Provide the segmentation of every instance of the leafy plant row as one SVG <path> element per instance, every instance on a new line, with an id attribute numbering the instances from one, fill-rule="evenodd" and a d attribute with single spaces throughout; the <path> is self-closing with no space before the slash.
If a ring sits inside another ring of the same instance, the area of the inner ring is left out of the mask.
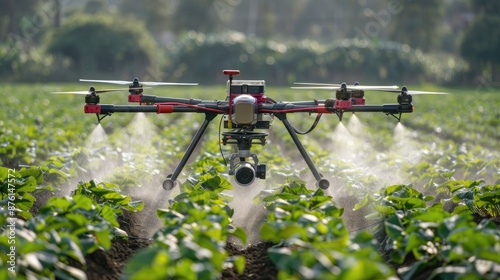
<path id="1" fill-rule="evenodd" d="M 487 219 L 476 222 L 470 212 L 458 207 L 451 213 L 445 210 L 442 203 L 438 202 L 428 207 L 427 203 L 435 199 L 431 196 L 426 196 L 416 190 L 410 185 L 395 185 L 386 188 L 374 196 L 366 198 L 357 208 L 372 205 L 377 214 L 383 217 L 386 236 L 382 243 L 382 251 L 389 255 L 392 262 L 398 267 L 398 275 L 403 279 L 412 279 L 418 276 L 425 275 L 432 279 L 498 279 L 500 275 L 500 231 L 491 220 Z M 453 200 L 458 202 L 464 199 L 461 195 L 475 191 L 479 194 L 477 182 L 451 182 L 442 187 L 452 189 L 454 193 Z M 495 192 L 490 192 L 494 187 L 484 186 L 475 206 L 466 200 L 465 204 L 472 209 L 477 209 L 479 204 L 484 211 L 491 208 L 485 206 L 481 200 L 486 192 L 488 198 L 499 197 Z M 495 185 L 496 192 L 500 189 Z"/>
<path id="2" fill-rule="evenodd" d="M 48 167 L 33 167 L 22 169 L 18 172 L 13 172 L 14 176 L 8 176 L 12 172 L 5 168 L 0 168 L 1 198 L 9 197 L 8 188 L 16 189 L 13 204 L 3 204 L 6 199 L 2 200 L 0 220 L 1 227 L 0 238 L 0 247 L 2 252 L 10 252 L 10 255 L 4 253 L 0 258 L 1 279 L 87 279 L 84 271 L 75 267 L 74 263 L 79 263 L 81 267 L 85 267 L 85 256 L 99 249 L 109 249 L 114 236 L 128 237 L 126 233 L 119 229 L 119 225 L 116 219 L 123 209 L 134 211 L 141 211 L 144 203 L 137 201 L 132 201 L 130 197 L 120 193 L 116 185 L 108 183 L 97 183 L 93 181 L 79 184 L 71 196 L 59 197 L 51 197 L 34 217 L 30 212 L 35 200 L 33 193 L 37 191 L 48 191 L 52 186 L 42 184 L 46 178 L 53 174 L 60 176 L 66 176 L 60 170 Z"/>
<path id="3" fill-rule="evenodd" d="M 367 232 L 361 232 L 351 237 L 341 216 L 344 209 L 336 207 L 330 196 L 326 196 L 320 188 L 314 191 L 306 188 L 304 182 L 294 180 L 281 188 L 271 191 L 262 192 L 260 198 L 270 212 L 267 217 L 267 221 L 261 227 L 261 239 L 277 243 L 268 252 L 270 258 L 278 269 L 278 279 L 386 279 L 395 273 L 383 260 L 378 251 L 372 235 Z"/>
<path id="4" fill-rule="evenodd" d="M 453 213 L 471 213 L 485 218 L 500 217 L 500 184 L 492 185 L 487 185 L 484 181 L 480 180 L 471 181 L 465 180 L 458 181 L 449 181 L 440 186 L 438 190 L 444 191 L 451 194 L 451 200 L 459 206 L 454 208 Z"/>
<path id="5" fill-rule="evenodd" d="M 231 219 L 234 210 L 228 206 L 228 196 L 224 195 L 223 191 L 231 189 L 231 184 L 214 169 L 202 173 L 198 178 L 191 178 L 181 186 L 181 193 L 171 200 L 167 209 L 157 209 L 158 217 L 164 220 L 164 226 L 155 233 L 152 244 L 135 255 L 127 263 L 123 278 L 128 279 L 217 279 L 225 268 L 234 267 L 240 273 L 244 272 L 245 260 L 243 256 L 230 257 L 225 249 L 228 238 L 233 235 L 245 243 L 246 235 L 244 231 L 231 225 Z"/>

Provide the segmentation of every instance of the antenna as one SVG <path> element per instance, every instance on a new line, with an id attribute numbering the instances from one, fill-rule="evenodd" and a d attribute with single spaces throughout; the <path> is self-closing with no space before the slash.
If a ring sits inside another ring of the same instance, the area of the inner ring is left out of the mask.
<path id="1" fill-rule="evenodd" d="M 231 87 L 233 79 L 233 75 L 236 76 L 240 74 L 240 71 L 238 70 L 223 70 L 223 74 L 229 76 L 229 85 L 228 90 L 229 100 L 229 104 L 228 123 L 228 128 L 232 128 L 232 96 L 230 90 L 231 92 Z"/>

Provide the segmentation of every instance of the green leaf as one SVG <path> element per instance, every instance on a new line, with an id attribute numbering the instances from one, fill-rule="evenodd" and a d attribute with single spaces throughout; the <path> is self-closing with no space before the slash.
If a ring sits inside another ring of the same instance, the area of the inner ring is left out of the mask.
<path id="1" fill-rule="evenodd" d="M 429 201 L 433 201 L 435 198 L 435 196 L 430 195 L 426 195 L 428 196 L 425 196 L 423 200 L 427 202 Z"/>
<path id="2" fill-rule="evenodd" d="M 375 262 L 369 259 L 353 258 L 353 260 L 343 269 L 339 279 L 389 279 L 393 273 L 387 265 Z"/>
<path id="3" fill-rule="evenodd" d="M 36 199 L 35 198 L 32 194 L 28 193 L 24 193 L 22 197 L 18 197 L 15 202 L 16 203 L 16 207 L 21 210 L 26 211 L 30 210 L 34 203 Z"/>
<path id="4" fill-rule="evenodd" d="M 74 195 L 72 198 L 74 205 L 71 207 L 75 209 L 78 208 L 86 210 L 90 210 L 94 208 L 94 207 L 93 203 L 91 199 L 83 195 Z"/>
<path id="5" fill-rule="evenodd" d="M 43 174 L 42 170 L 38 167 L 37 167 L 31 166 L 33 167 L 26 168 L 22 168 L 19 172 L 22 177 L 27 177 L 31 176 L 31 177 L 35 178 L 37 184 L 40 184 L 44 182 Z"/>
<path id="6" fill-rule="evenodd" d="M 391 215 L 386 218 L 385 222 L 386 232 L 389 237 L 396 240 L 400 239 L 404 233 L 404 227 L 403 227 L 401 222 L 397 215 Z"/>
<path id="7" fill-rule="evenodd" d="M 231 190 L 232 186 L 229 181 L 225 178 L 218 175 L 204 181 L 202 184 L 203 188 L 213 191 L 218 192 L 216 193 L 226 190 Z"/>
<path id="8" fill-rule="evenodd" d="M 233 235 L 237 238 L 244 244 L 246 244 L 247 240 L 247 236 L 245 231 L 242 228 L 238 227 L 233 231 L 232 230 L 232 235 Z"/>
<path id="9" fill-rule="evenodd" d="M 40 252 L 36 252 L 32 253 L 35 254 L 37 259 L 46 267 L 50 267 L 54 265 L 59 262 L 58 257 L 57 255 L 50 252 L 44 251 L 38 251 Z"/>
<path id="10" fill-rule="evenodd" d="M 497 250 L 492 249 L 488 248 L 489 249 L 482 250 L 477 253 L 477 257 L 480 259 L 482 259 L 492 261 L 498 264 L 500 264 L 500 255 Z"/>
<path id="11" fill-rule="evenodd" d="M 238 257 L 237 255 L 233 261 L 235 268 L 238 274 L 243 274 L 243 273 L 245 269 L 245 257 L 240 255 Z"/>
<path id="12" fill-rule="evenodd" d="M 81 250 L 79 246 L 72 238 L 68 236 L 64 236 L 61 240 L 68 248 L 66 252 L 67 255 L 71 257 L 75 260 L 79 262 L 81 264 L 85 264 L 85 259 Z"/>
<path id="13" fill-rule="evenodd" d="M 31 219 L 33 217 L 31 213 L 27 211 L 22 211 L 17 214 L 17 215 L 23 219 L 26 220 Z"/>
<path id="14" fill-rule="evenodd" d="M 126 278 L 137 279 L 164 279 L 173 278 L 172 275 L 176 269 L 174 260 L 170 259 L 168 252 L 161 248 L 155 247 L 150 247 L 141 250 L 134 255 L 132 257 L 125 267 L 125 271 L 124 275 L 129 276 Z"/>
<path id="15" fill-rule="evenodd" d="M 87 277 L 85 273 L 81 270 L 77 268 L 67 265 L 61 262 L 59 262 L 55 264 L 56 269 L 57 268 L 54 272 L 57 278 L 60 279 L 79 279 L 83 280 L 87 279 Z"/>
<path id="16" fill-rule="evenodd" d="M 19 250 L 18 253 L 20 254 L 27 255 L 27 254 L 35 252 L 44 250 L 45 249 L 45 245 L 43 244 L 31 242 L 27 242 L 17 249 Z"/>
<path id="17" fill-rule="evenodd" d="M 328 228 L 325 224 L 321 223 L 317 223 L 316 226 L 316 230 L 317 230 L 319 234 L 323 235 L 327 234 L 329 229 Z"/>
<path id="18" fill-rule="evenodd" d="M 281 268 L 285 268 L 290 266 L 295 267 L 299 267 L 301 264 L 301 262 L 295 261 L 292 264 L 293 258 L 290 258 L 293 254 L 291 250 L 289 248 L 285 247 L 272 247 L 268 249 L 268 255 L 272 262 L 276 265 L 278 269 Z"/>
<path id="19" fill-rule="evenodd" d="M 417 249 L 422 245 L 426 244 L 427 241 L 417 234 L 413 233 L 411 233 L 405 245 L 406 245 L 404 249 L 406 253 L 413 251 L 411 250 Z"/>
<path id="20" fill-rule="evenodd" d="M 24 255 L 24 259 L 28 264 L 30 267 L 36 271 L 40 272 L 43 270 L 43 266 L 34 253 L 31 253 Z"/>
<path id="21" fill-rule="evenodd" d="M 104 249 L 108 249 L 111 248 L 111 242 L 110 233 L 108 229 L 106 229 L 102 231 L 95 231 L 94 234 L 97 241 Z"/>
<path id="22" fill-rule="evenodd" d="M 433 279 L 457 279 L 467 273 L 467 268 L 462 266 L 458 266 L 448 265 L 449 266 L 445 266 L 439 267 L 433 270 L 431 275 L 430 278 Z M 466 279 L 472 279 L 468 277 L 467 277 Z"/>
<path id="23" fill-rule="evenodd" d="M 363 198 L 361 202 L 356 204 L 355 205 L 353 210 L 356 211 L 362 208 L 367 206 L 371 200 L 370 199 L 371 196 L 367 194 L 363 197 Z"/>
<path id="24" fill-rule="evenodd" d="M 406 186 L 404 185 L 393 185 L 385 188 L 384 192 L 384 196 L 390 196 L 394 193 L 406 188 Z"/>
<path id="25" fill-rule="evenodd" d="M 128 204 L 124 206 L 124 208 L 130 211 L 142 211 L 144 207 L 144 202 L 139 200 L 137 201 L 132 201 L 128 203 Z"/>
<path id="26" fill-rule="evenodd" d="M 422 272 L 432 267 L 432 263 L 431 262 L 423 261 L 418 261 L 409 266 L 402 267 L 398 269 L 398 273 L 402 280 L 409 280 L 414 279 L 420 275 L 422 274 Z"/>
<path id="27" fill-rule="evenodd" d="M 455 207 L 452 213 L 453 214 L 463 215 L 468 214 L 472 214 L 472 212 L 468 206 L 466 205 L 459 205 Z"/>
<path id="28" fill-rule="evenodd" d="M 119 227 L 119 224 L 116 219 L 116 216 L 112 208 L 106 205 L 104 205 L 99 213 L 101 217 L 108 221 L 110 224 L 116 227 Z"/>
<path id="29" fill-rule="evenodd" d="M 396 213 L 396 209 L 393 209 L 395 208 L 389 206 L 375 205 L 374 208 L 380 213 L 384 215 L 392 215 Z"/>
<path id="30" fill-rule="evenodd" d="M 313 197 L 309 199 L 310 206 L 309 209 L 313 210 L 319 208 L 328 203 L 332 201 L 331 198 L 331 197 L 322 196 L 318 196 L 316 192 Z"/>
<path id="31" fill-rule="evenodd" d="M 47 202 L 46 205 L 41 208 L 40 211 L 41 214 L 49 214 L 55 211 L 58 212 L 66 212 L 69 208 L 71 206 L 71 202 L 68 199 L 64 198 L 55 197 L 51 197 Z"/>
<path id="32" fill-rule="evenodd" d="M 260 236 L 262 240 L 267 241 L 271 241 L 278 242 L 282 239 L 278 236 L 277 236 L 275 228 L 270 224 L 268 223 L 264 223 L 261 227 L 260 232 Z"/>
<path id="33" fill-rule="evenodd" d="M 17 174 L 9 172 L 10 169 L 11 171 L 11 169 L 0 166 L 0 182 L 2 182 L 8 179 L 9 178 L 9 174 L 13 174 L 17 175 L 16 177 L 20 175 L 18 174 Z"/>
<path id="34" fill-rule="evenodd" d="M 128 238 L 128 233 L 125 231 L 121 229 L 116 227 L 112 227 L 111 232 L 112 230 L 113 235 L 119 237 L 124 238 Z"/>
<path id="35" fill-rule="evenodd" d="M 85 254 L 86 255 L 91 253 L 95 251 L 99 248 L 98 242 L 95 238 L 94 236 L 81 236 L 79 237 L 80 243 L 80 247 L 84 255 Z"/>
<path id="36" fill-rule="evenodd" d="M 16 187 L 16 191 L 17 193 L 26 192 L 31 192 L 35 190 L 37 185 L 36 180 L 34 177 L 25 177 L 27 178 L 22 178 L 20 181 L 20 185 L 17 185 Z"/>
<path id="37" fill-rule="evenodd" d="M 88 222 L 89 224 L 88 218 L 80 213 L 76 213 L 72 212 L 74 213 L 67 213 L 64 217 L 73 223 L 72 225 L 75 229 L 77 227 L 75 226 L 84 227 Z"/>

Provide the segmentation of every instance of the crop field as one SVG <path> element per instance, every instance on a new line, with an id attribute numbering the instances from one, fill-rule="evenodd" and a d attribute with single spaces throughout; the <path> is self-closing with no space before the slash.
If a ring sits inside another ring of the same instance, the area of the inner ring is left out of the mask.
<path id="1" fill-rule="evenodd" d="M 345 114 L 341 123 L 335 115 L 323 115 L 317 127 L 310 133 L 299 137 L 321 174 L 331 182 L 327 190 L 316 189 L 315 180 L 280 120 L 274 118 L 265 146 L 251 146 L 261 162 L 267 164 L 267 178 L 246 187 L 239 186 L 228 176 L 226 162 L 234 147 L 220 145 L 219 117 L 213 121 L 179 179 L 181 185 L 168 192 L 161 187 L 164 178 L 174 170 L 202 119 L 204 114 L 112 114 L 98 124 L 95 115 L 83 113 L 84 97 L 76 95 L 54 95 L 49 92 L 87 89 L 85 84 L 2 84 L 0 108 L 0 279 L 500 279 L 500 91 L 486 85 L 467 88 L 442 88 L 430 85 L 418 86 L 413 89 L 447 91 L 449 95 L 413 96 L 414 113 L 403 115 L 402 122 L 381 113 Z M 152 95 L 220 100 L 226 97 L 224 86 L 156 87 L 144 91 Z M 327 91 L 301 91 L 269 86 L 265 95 L 277 101 L 325 99 L 335 96 Z M 307 131 L 316 118 L 315 114 L 288 114 L 289 122 L 300 130 Z M 365 92 L 366 104 L 396 103 L 396 93 Z M 101 94 L 101 104 L 127 104 L 126 91 Z"/>

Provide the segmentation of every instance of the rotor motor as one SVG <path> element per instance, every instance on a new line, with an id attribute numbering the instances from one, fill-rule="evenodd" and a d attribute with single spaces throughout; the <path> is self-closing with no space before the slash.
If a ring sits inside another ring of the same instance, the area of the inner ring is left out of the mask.
<path id="1" fill-rule="evenodd" d="M 399 104 L 403 105 L 407 105 L 412 103 L 412 95 L 405 93 L 401 93 L 400 95 L 399 93 L 397 100 Z"/>
<path id="2" fill-rule="evenodd" d="M 91 86 L 93 87 L 90 87 L 89 94 L 88 93 L 85 97 L 85 103 L 93 105 L 99 104 L 100 100 L 100 97 L 96 93 L 95 87 Z"/>

